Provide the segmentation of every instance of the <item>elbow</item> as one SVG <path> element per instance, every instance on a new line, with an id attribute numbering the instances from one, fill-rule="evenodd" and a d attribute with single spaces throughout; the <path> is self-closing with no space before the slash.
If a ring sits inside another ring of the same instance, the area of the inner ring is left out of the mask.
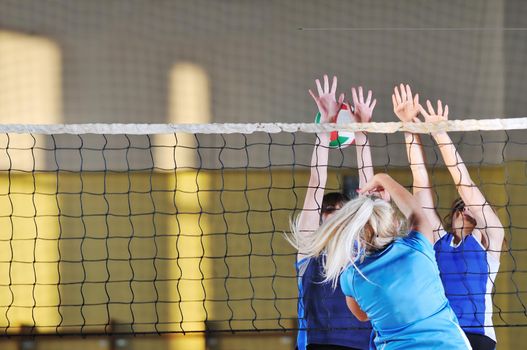
<path id="1" fill-rule="evenodd" d="M 360 321 L 364 322 L 369 320 L 369 318 L 367 314 L 362 310 L 361 310 L 359 306 L 353 298 L 347 296 L 346 299 L 346 303 L 349 309 L 354 316 Z"/>
<path id="2" fill-rule="evenodd" d="M 362 313 L 364 314 L 356 315 L 356 317 L 359 321 L 364 322 L 369 321 L 369 318 L 366 313 Z"/>

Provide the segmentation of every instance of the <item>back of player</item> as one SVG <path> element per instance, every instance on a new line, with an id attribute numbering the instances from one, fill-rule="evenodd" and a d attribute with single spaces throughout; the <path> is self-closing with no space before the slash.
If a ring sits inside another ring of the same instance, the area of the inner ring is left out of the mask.
<path id="1" fill-rule="evenodd" d="M 375 343 L 378 349 L 469 349 L 470 345 L 459 325 L 446 297 L 441 283 L 432 245 L 421 233 L 413 231 L 406 237 L 397 239 L 385 249 L 367 257 L 357 266 L 361 273 L 351 266 L 341 275 L 341 284 L 345 294 L 355 299 L 363 311 L 367 313 L 376 332 Z"/>
<path id="2" fill-rule="evenodd" d="M 331 284 L 323 281 L 323 263 L 324 255 L 314 258 L 306 258 L 298 262 L 301 289 L 299 295 L 303 310 L 303 316 L 300 321 L 308 329 L 300 336 L 304 337 L 308 349 L 336 349 L 341 347 L 347 349 L 368 349 L 371 332 L 371 326 L 369 322 L 361 322 L 350 312 L 346 304 L 345 297 L 339 284 L 335 290 Z"/>

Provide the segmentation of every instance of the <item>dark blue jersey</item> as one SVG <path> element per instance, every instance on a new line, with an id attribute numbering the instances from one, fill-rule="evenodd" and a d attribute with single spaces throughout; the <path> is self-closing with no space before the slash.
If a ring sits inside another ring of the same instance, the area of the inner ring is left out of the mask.
<path id="1" fill-rule="evenodd" d="M 454 234 L 446 233 L 435 243 L 434 247 L 441 278 L 444 286 L 446 295 L 459 321 L 461 327 L 468 333 L 482 334 L 496 340 L 495 334 L 492 322 L 492 290 L 495 278 L 499 268 L 499 262 L 494 256 L 490 255 L 477 238 L 472 235 L 467 235 L 458 244 L 454 244 Z"/>
<path id="2" fill-rule="evenodd" d="M 299 331 L 298 348 L 301 350 L 302 344 L 319 344 L 336 345 L 364 349 L 368 349 L 371 332 L 371 326 L 369 322 L 360 322 L 350 311 L 346 303 L 345 297 L 341 290 L 340 281 L 335 290 L 330 283 L 323 283 L 323 256 L 316 258 L 306 258 L 299 261 L 297 265 L 299 280 L 299 322 L 300 328 L 307 328 L 306 332 Z"/>

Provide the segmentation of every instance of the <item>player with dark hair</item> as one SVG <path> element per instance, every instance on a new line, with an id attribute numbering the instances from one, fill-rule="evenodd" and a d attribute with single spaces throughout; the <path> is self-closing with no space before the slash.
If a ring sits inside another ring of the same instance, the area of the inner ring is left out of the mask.
<path id="1" fill-rule="evenodd" d="M 504 238 L 504 229 L 498 217 L 479 189 L 472 180 L 467 168 L 446 132 L 439 132 L 432 135 L 438 146 L 445 163 L 453 179 L 460 197 L 452 205 L 446 224 L 447 232 L 444 228 L 436 211 L 431 184 L 427 173 L 421 140 L 419 134 L 405 133 L 408 157 L 413 177 L 413 192 L 426 214 L 434 229 L 434 249 L 446 295 L 460 323 L 474 349 L 490 350 L 496 347 L 496 338 L 492 323 L 492 290 L 500 262 L 500 253 Z M 448 117 L 448 105 L 443 108 L 442 101 L 437 102 L 437 114 L 431 103 L 427 100 L 427 111 L 420 105 L 418 95 L 413 96 L 409 85 L 401 85 L 398 90 L 396 86 L 392 97 L 395 113 L 402 122 L 420 122 L 417 114 L 422 113 L 425 120 L 431 122 L 446 121 Z"/>
<path id="2" fill-rule="evenodd" d="M 304 234 L 315 232 L 320 224 L 332 217 L 349 199 L 342 193 L 329 193 L 324 196 L 324 188 L 326 187 L 330 133 L 318 133 L 312 157 L 310 178 L 302 212 L 296 219 L 299 234 L 290 237 L 292 244 L 298 248 L 297 263 L 299 294 L 299 327 L 297 349 L 368 349 L 371 332 L 371 324 L 357 320 L 347 308 L 345 298 L 340 288 L 333 288 L 331 284 L 325 282 L 323 273 L 324 255 L 315 258 L 305 257 L 302 247 Z M 344 100 L 342 93 L 337 101 L 335 97 L 338 78 L 334 77 L 330 88 L 328 78 L 325 74 L 323 88 L 317 78 L 318 96 L 310 92 L 318 107 L 321 117 L 321 122 L 334 122 Z M 373 175 L 370 150 L 366 134 L 359 132 L 354 135 L 358 158 L 359 182 L 364 185 Z M 352 89 L 353 107 L 347 106 L 356 122 L 370 122 L 376 101 L 371 99 L 371 93 L 364 99 L 362 87 Z"/>

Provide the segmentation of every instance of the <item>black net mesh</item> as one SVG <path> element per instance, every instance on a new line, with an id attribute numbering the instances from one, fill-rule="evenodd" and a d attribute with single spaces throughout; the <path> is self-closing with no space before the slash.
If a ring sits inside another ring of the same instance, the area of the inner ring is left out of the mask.
<path id="1" fill-rule="evenodd" d="M 4 333 L 15 333 L 21 324 L 40 334 L 159 333 L 292 330 L 297 328 L 296 311 L 298 297 L 294 250 L 282 236 L 289 231 L 289 219 L 302 208 L 316 135 L 299 133 L 221 135 L 187 134 L 157 135 L 32 135 L 2 134 L 0 156 L 1 163 L 0 221 L 3 228 L 0 238 L 0 323 Z M 525 230 L 527 226 L 523 213 L 527 175 L 524 131 L 452 133 L 453 139 L 471 172 L 475 184 L 480 187 L 494 207 L 506 229 L 506 239 L 494 291 L 494 321 L 497 327 L 525 326 Z M 411 176 L 405 156 L 402 133 L 390 134 L 371 134 L 370 138 L 377 171 L 387 171 L 406 186 L 411 186 Z M 427 136 L 422 136 L 440 216 L 447 215 L 457 191 L 437 149 Z M 341 191 L 345 176 L 357 176 L 355 146 L 331 150 L 327 191 Z"/>

